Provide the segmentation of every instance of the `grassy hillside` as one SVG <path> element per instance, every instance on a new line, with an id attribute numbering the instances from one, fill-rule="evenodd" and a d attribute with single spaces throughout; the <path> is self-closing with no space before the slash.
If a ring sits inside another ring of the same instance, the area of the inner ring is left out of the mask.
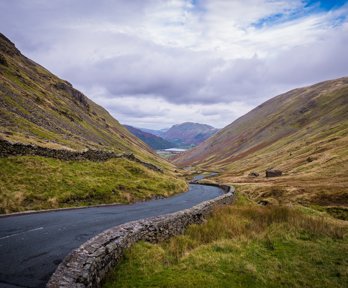
<path id="1" fill-rule="evenodd" d="M 240 183 L 240 189 L 247 193 L 257 201 L 266 201 L 274 203 L 284 203 L 295 202 L 307 205 L 342 206 L 348 206 L 348 111 L 348 77 L 324 82 L 312 86 L 294 90 L 271 99 L 240 118 L 197 147 L 178 156 L 173 162 L 181 166 L 193 165 L 198 169 L 219 171 L 220 175 L 216 180 L 228 183 Z M 271 167 L 283 170 L 283 176 L 278 178 L 266 179 L 264 171 Z M 258 172 L 260 177 L 249 177 L 249 172 Z"/>
<path id="2" fill-rule="evenodd" d="M 140 168 L 138 164 L 120 160 L 114 160 L 107 164 L 84 161 L 78 163 L 44 159 L 35 156 L 29 157 L 10 157 L 0 159 L 0 211 L 6 212 L 36 208 L 85 205 L 91 203 L 108 203 L 116 201 L 125 202 L 126 197 L 129 201 L 144 198 L 148 198 L 150 194 L 168 194 L 185 190 L 185 185 L 183 181 L 175 177 L 175 167 L 158 156 L 145 144 L 129 132 L 104 109 L 73 88 L 69 82 L 60 79 L 36 63 L 22 55 L 12 42 L 0 33 L 0 139 L 27 144 L 31 144 L 54 149 L 67 149 L 80 151 L 87 149 L 104 150 L 118 152 L 131 152 L 141 159 L 161 167 L 165 173 L 159 173 L 155 174 L 144 167 Z M 166 183 L 158 192 L 154 189 L 156 180 L 160 184 Z M 145 181 L 139 189 L 135 187 L 138 180 Z M 149 176 L 152 182 L 148 187 L 144 184 Z M 64 200 L 66 194 L 71 194 L 72 201 Z M 101 176 L 95 176 L 102 171 L 105 175 L 102 181 Z M 100 193 L 108 193 L 111 195 L 100 197 Z M 137 173 L 138 169 L 145 169 L 142 174 Z M 119 171 L 123 169 L 127 169 L 123 174 Z M 120 182 L 123 188 L 117 188 Z M 112 194 L 124 194 L 117 197 Z M 171 180 L 174 185 L 167 185 Z M 68 175 L 69 180 L 63 178 Z M 51 201 L 52 205 L 44 201 Z M 168 190 L 164 192 L 165 185 Z M 83 199 L 88 196 L 88 200 Z"/>
<path id="3" fill-rule="evenodd" d="M 79 161 L 65 161 L 56 159 L 33 156 L 0 158 L 0 213 L 5 213 L 29 210 L 82 206 L 109 203 L 129 203 L 144 199 L 150 199 L 157 196 L 166 197 L 176 192 L 185 191 L 187 187 L 185 181 L 179 180 L 170 174 L 166 175 L 152 171 L 140 164 L 123 158 L 111 159 L 105 162 Z"/>
<path id="4" fill-rule="evenodd" d="M 108 149 L 116 151 L 122 151 L 129 150 L 136 153 L 151 154 L 149 148 L 131 134 L 103 108 L 93 102 L 80 92 L 74 89 L 70 83 L 60 79 L 39 65 L 22 55 L 10 41 L 0 34 L 0 81 L 0 136 L 5 139 L 25 143 L 30 143 L 53 148 L 83 149 L 87 148 L 100 149 Z"/>
<path id="5" fill-rule="evenodd" d="M 184 235 L 178 236 L 159 244 L 139 243 L 127 253 L 125 261 L 114 272 L 109 275 L 104 287 L 255 287 L 345 287 L 348 280 L 348 228 L 347 224 L 328 218 L 323 214 L 310 209 L 305 209 L 298 207 L 281 207 L 277 206 L 261 207 L 248 201 L 243 195 L 239 194 L 237 201 L 233 206 L 220 207 L 207 222 L 201 225 L 191 225 Z"/>

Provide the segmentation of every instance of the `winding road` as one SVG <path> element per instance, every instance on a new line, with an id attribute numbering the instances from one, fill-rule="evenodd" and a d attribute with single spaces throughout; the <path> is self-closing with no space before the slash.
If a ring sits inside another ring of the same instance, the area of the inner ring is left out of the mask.
<path id="1" fill-rule="evenodd" d="M 189 208 L 201 202 L 217 197 L 224 192 L 218 187 L 190 184 L 189 191 L 168 198 L 137 203 L 129 205 L 121 205 L 57 211 L 0 217 L 0 288 L 23 287 L 44 287 L 58 265 L 68 253 L 92 237 L 111 227 L 134 220 L 170 213 Z"/>

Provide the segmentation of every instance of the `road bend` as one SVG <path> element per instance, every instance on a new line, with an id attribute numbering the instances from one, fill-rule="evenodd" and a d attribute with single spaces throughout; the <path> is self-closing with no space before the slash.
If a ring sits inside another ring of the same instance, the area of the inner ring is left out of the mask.
<path id="1" fill-rule="evenodd" d="M 139 219 L 171 213 L 188 208 L 221 195 L 223 191 L 218 187 L 190 184 L 189 191 L 168 198 L 148 201 L 127 205 L 120 205 L 56 211 L 30 214 L 16 215 L 5 217 L 0 217 L 0 288 L 25 287 L 44 287 L 57 267 L 68 253 L 89 239 L 107 229 L 120 224 Z"/>

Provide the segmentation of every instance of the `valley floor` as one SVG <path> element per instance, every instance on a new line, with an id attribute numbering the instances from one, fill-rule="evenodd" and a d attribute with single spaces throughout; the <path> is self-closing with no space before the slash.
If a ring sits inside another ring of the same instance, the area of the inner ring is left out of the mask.
<path id="1" fill-rule="evenodd" d="M 337 219 L 348 220 L 348 178 L 342 176 L 333 178 L 297 176 L 286 176 L 274 178 L 267 178 L 260 176 L 255 178 L 251 177 L 245 177 L 221 176 L 218 181 L 230 183 L 238 187 L 238 191 L 245 193 L 251 199 L 257 203 L 265 205 L 289 205 L 296 204 L 315 209 L 319 211 L 326 212 Z"/>

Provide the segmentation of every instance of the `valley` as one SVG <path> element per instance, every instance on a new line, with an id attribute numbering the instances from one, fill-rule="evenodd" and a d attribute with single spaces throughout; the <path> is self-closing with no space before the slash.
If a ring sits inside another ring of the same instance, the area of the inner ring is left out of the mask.
<path id="1" fill-rule="evenodd" d="M 209 125 L 197 123 L 189 122 L 184 122 L 186 123 L 176 124 L 169 128 L 157 130 L 142 128 L 136 128 L 128 125 L 124 125 L 128 130 L 149 145 L 152 149 L 157 150 L 164 150 L 172 148 L 181 149 L 188 149 L 194 147 L 203 142 L 219 130 Z M 162 141 L 157 144 L 156 140 L 157 141 Z M 164 144 L 157 145 L 160 143 Z"/>
<path id="2" fill-rule="evenodd" d="M 170 159 L 177 155 L 186 151 L 188 149 L 180 148 L 168 148 L 170 149 L 158 150 L 156 152 L 157 154 L 166 159 Z"/>
<path id="3" fill-rule="evenodd" d="M 76 0 L 68 5 L 57 1 L 8 1 L 0 4 L 2 29 L 0 36 L 0 287 L 94 288 L 139 287 L 284 287 L 347 288 L 348 278 L 348 60 L 346 51 L 348 30 L 347 1 L 148 1 L 101 1 L 97 3 Z"/>
<path id="4" fill-rule="evenodd" d="M 293 90 L 267 101 L 221 130 L 198 146 L 173 156 L 172 161 L 185 170 L 184 174 L 189 179 L 196 175 L 195 181 L 206 184 L 221 183 L 235 186 L 237 192 L 236 199 L 232 205 L 216 208 L 211 217 L 202 225 L 192 225 L 184 234 L 158 244 L 140 242 L 127 252 L 125 261 L 109 275 L 103 287 L 129 287 L 136 285 L 147 287 L 155 283 L 159 286 L 184 287 L 344 287 L 348 280 L 347 260 L 348 250 L 348 189 L 348 149 L 348 78 L 341 78 Z"/>

